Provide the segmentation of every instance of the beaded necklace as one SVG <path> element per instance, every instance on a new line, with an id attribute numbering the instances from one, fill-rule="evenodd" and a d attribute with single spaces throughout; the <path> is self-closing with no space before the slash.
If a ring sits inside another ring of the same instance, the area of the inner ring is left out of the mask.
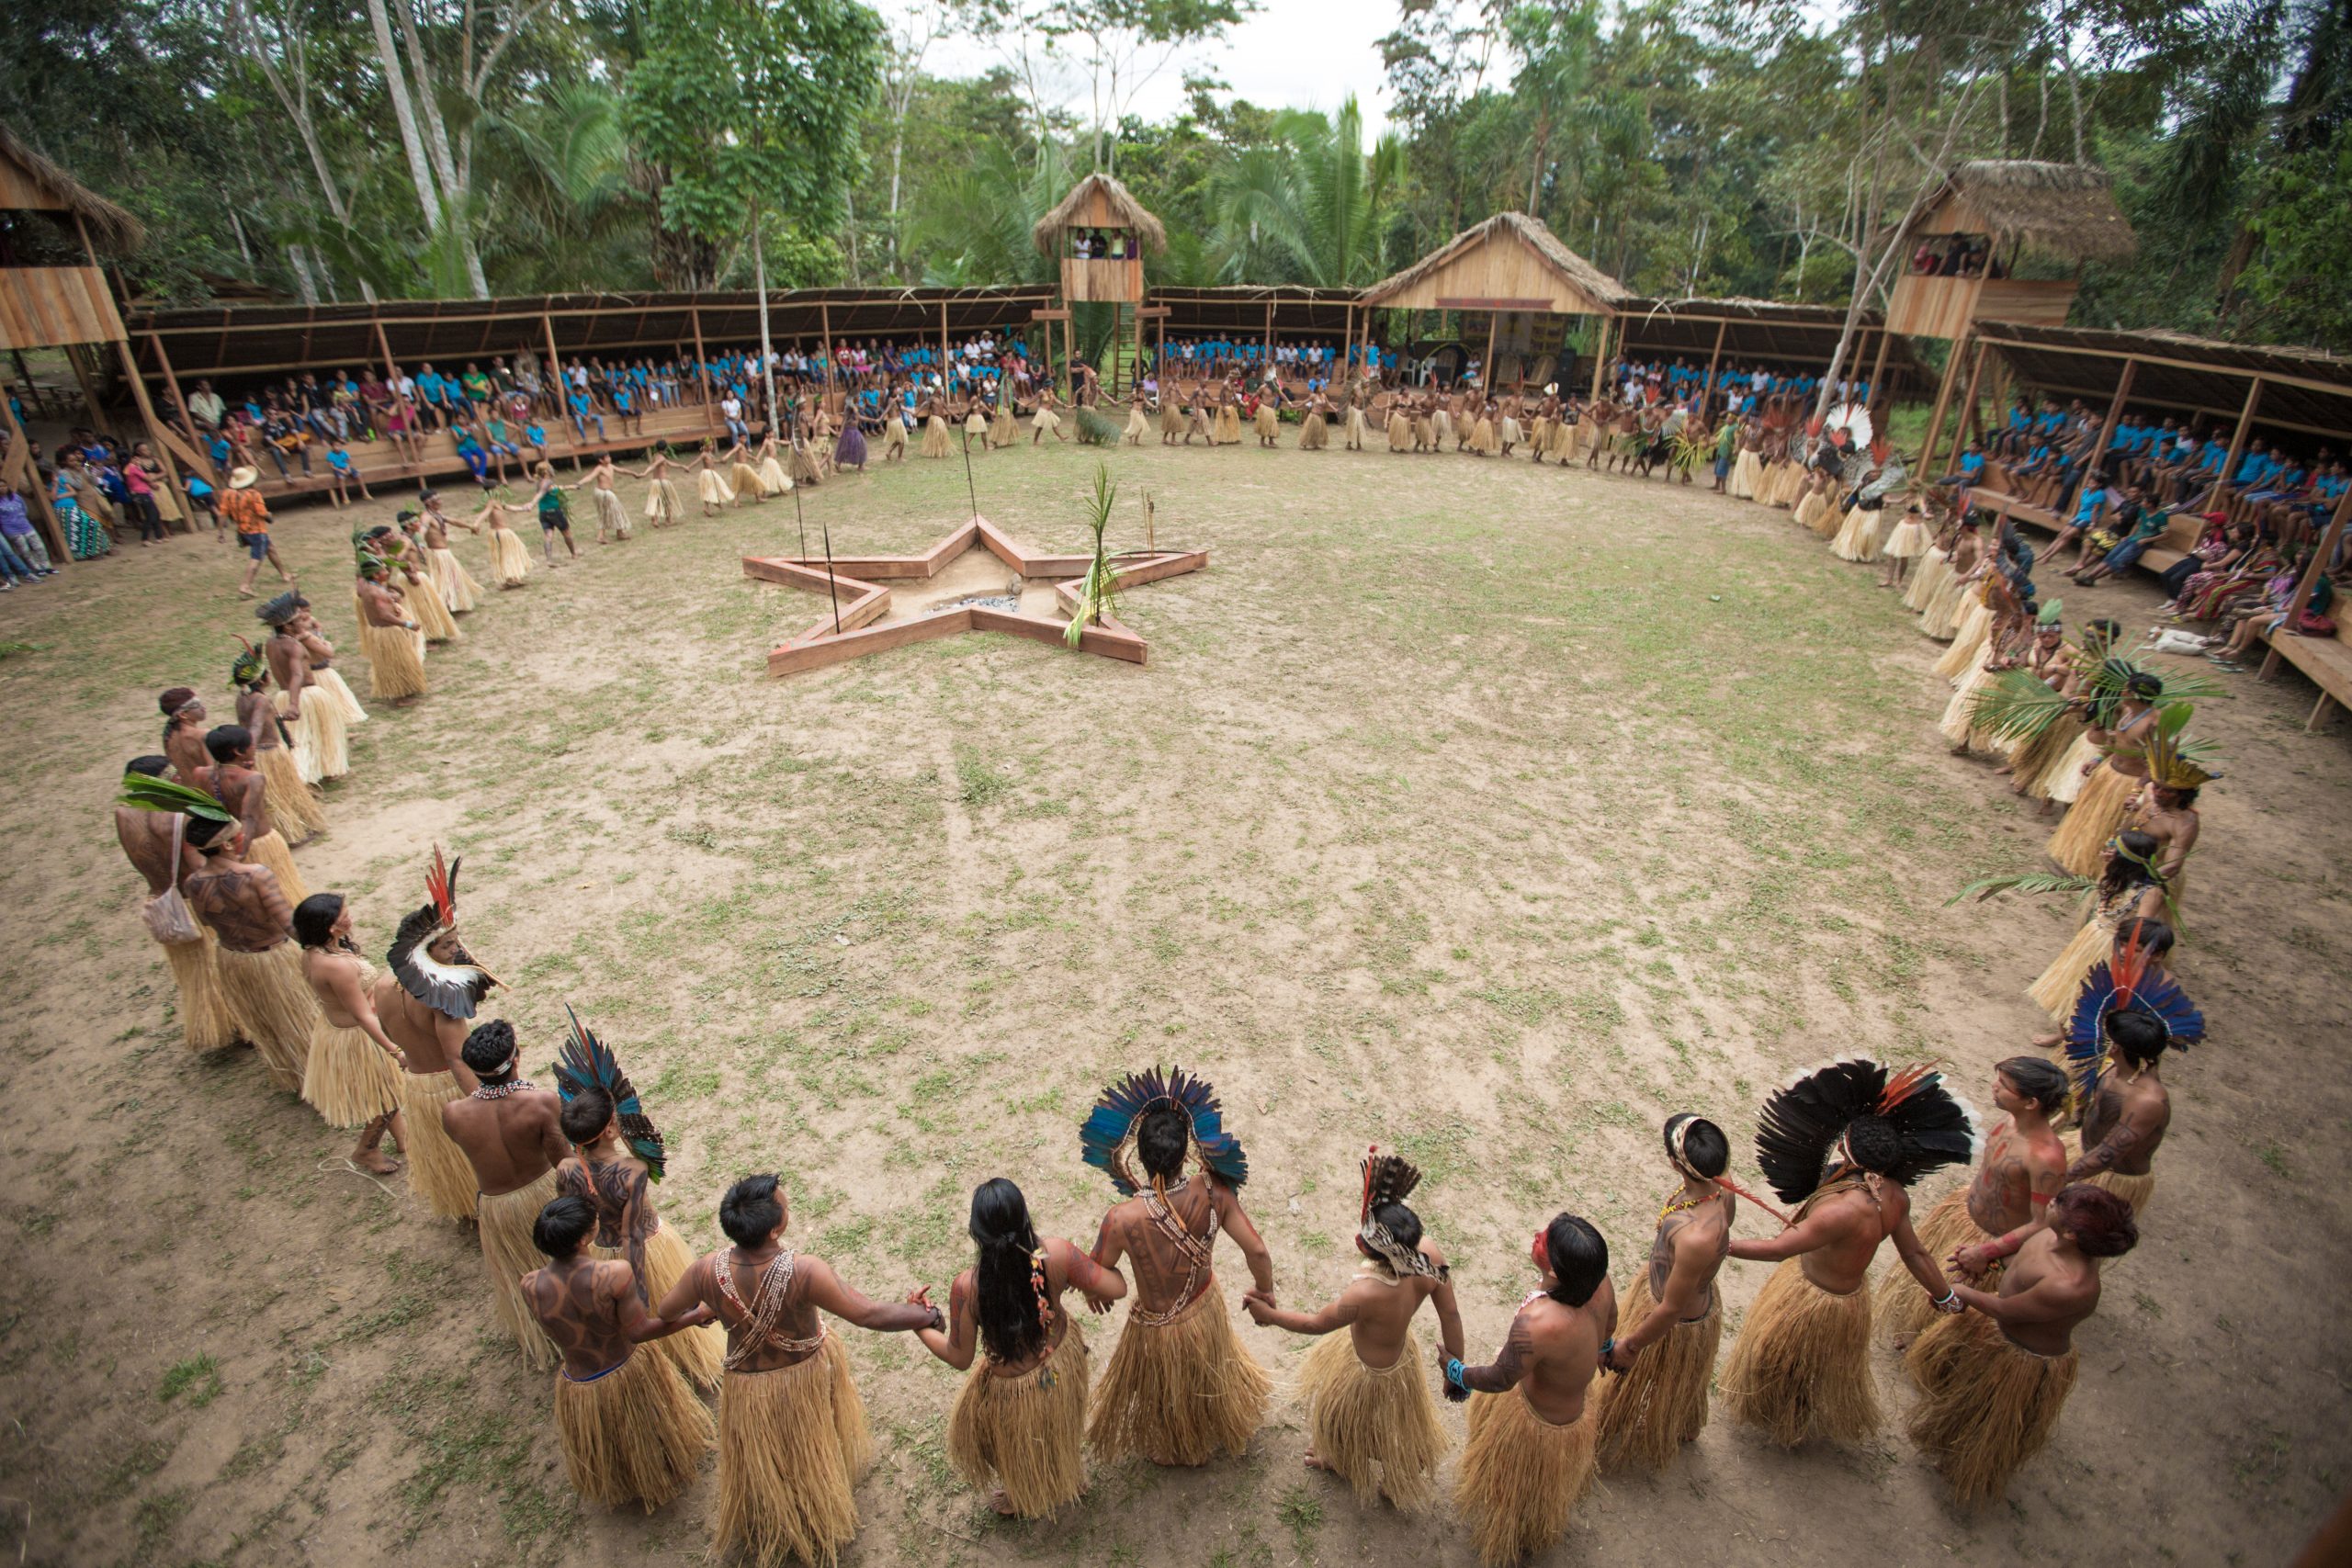
<path id="1" fill-rule="evenodd" d="M 517 1078 L 501 1083 L 481 1085 L 473 1093 L 471 1098 L 482 1100 L 493 1100 L 503 1099 L 518 1092 L 534 1089 L 535 1085 L 526 1078 Z"/>
<path id="2" fill-rule="evenodd" d="M 1720 1196 L 1722 1190 L 1718 1189 L 1685 1201 L 1670 1200 L 1660 1210 L 1658 1218 L 1660 1224 L 1675 1213 L 1690 1211 Z"/>

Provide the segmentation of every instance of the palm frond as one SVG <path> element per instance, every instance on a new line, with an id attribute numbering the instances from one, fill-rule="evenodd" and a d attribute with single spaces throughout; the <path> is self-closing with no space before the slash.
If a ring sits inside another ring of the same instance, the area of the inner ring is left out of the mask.
<path id="1" fill-rule="evenodd" d="M 225 823 L 234 820 L 233 814 L 212 795 L 185 784 L 141 773 L 125 773 L 117 803 L 140 809 L 187 815 Z"/>
<path id="2" fill-rule="evenodd" d="M 1970 709 L 1970 725 L 2003 739 L 2023 742 L 2042 735 L 2068 711 L 2070 701 L 2027 671 L 2014 670 L 2000 671 L 1977 692 Z"/>
<path id="3" fill-rule="evenodd" d="M 1973 898 L 1980 902 L 2004 893 L 2032 895 L 2064 894 L 2077 896 L 2096 886 L 2096 879 L 2064 874 L 2034 872 L 1981 878 L 1967 885 L 1945 903 L 1947 907 Z"/>
<path id="4" fill-rule="evenodd" d="M 1092 557 L 1080 584 L 1077 609 L 1065 631 L 1065 640 L 1072 649 L 1080 647 L 1085 627 L 1112 616 L 1115 607 L 1114 581 L 1115 572 L 1106 545 L 1106 532 L 1118 489 L 1109 479 L 1107 466 L 1098 461 L 1093 497 L 1089 503 L 1088 525 L 1092 536 Z"/>

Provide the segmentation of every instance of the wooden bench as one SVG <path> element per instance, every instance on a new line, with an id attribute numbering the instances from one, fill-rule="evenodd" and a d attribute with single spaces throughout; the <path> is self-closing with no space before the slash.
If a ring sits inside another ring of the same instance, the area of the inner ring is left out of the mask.
<path id="1" fill-rule="evenodd" d="M 2294 666 L 2319 687 L 2319 697 L 2306 723 L 2306 731 L 2313 731 L 2327 716 L 2332 705 L 2352 707 L 2352 648 L 2343 639 L 2340 626 L 2337 635 L 2323 637 L 2290 635 L 2284 629 L 2267 637 L 2273 657 Z M 2266 674 L 2271 660 L 2266 660 Z"/>

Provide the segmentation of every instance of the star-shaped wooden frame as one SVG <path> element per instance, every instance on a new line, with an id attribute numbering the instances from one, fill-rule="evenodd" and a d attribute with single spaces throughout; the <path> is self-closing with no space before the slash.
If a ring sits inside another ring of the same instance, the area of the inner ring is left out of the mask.
<path id="1" fill-rule="evenodd" d="M 742 557 L 747 577 L 840 595 L 838 633 L 831 606 L 818 623 L 767 654 L 768 671 L 773 677 L 802 672 L 901 646 L 975 631 L 996 631 L 1066 648 L 1065 624 L 978 605 L 957 605 L 881 627 L 869 625 L 888 612 L 891 581 L 926 581 L 970 547 L 985 548 L 1025 579 L 1058 580 L 1055 594 L 1066 615 L 1078 614 L 1077 579 L 1083 577 L 1091 558 L 1082 555 L 1047 555 L 1035 552 L 977 515 L 918 556 L 836 557 L 831 561 L 793 557 Z M 1124 556 L 1113 583 L 1119 591 L 1202 569 L 1209 563 L 1207 550 L 1167 550 Z M 1142 637 L 1113 617 L 1082 631 L 1079 649 L 1142 665 L 1148 646 Z"/>

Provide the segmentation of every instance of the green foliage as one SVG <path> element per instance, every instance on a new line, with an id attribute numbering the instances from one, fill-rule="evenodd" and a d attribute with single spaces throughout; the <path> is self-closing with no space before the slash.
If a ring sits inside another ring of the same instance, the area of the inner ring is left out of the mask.
<path id="1" fill-rule="evenodd" d="M 1080 648 L 1085 627 L 1112 616 L 1115 611 L 1114 586 L 1115 570 L 1106 546 L 1106 532 L 1118 491 L 1109 479 L 1107 465 L 1098 462 L 1094 479 L 1094 493 L 1089 504 L 1087 523 L 1092 538 L 1091 558 L 1079 586 L 1077 609 L 1066 628 L 1065 638 L 1069 648 Z"/>
<path id="2" fill-rule="evenodd" d="M 2241 277 L 2246 292 L 2263 311 L 2264 335 L 2274 339 L 2335 346 L 2352 343 L 2352 228 L 2345 220 L 2352 206 L 2352 137 L 2345 137 L 2334 148 L 2314 149 L 2290 156 L 2272 172 L 2267 203 L 2252 217 L 2250 227 L 2259 245 Z"/>

